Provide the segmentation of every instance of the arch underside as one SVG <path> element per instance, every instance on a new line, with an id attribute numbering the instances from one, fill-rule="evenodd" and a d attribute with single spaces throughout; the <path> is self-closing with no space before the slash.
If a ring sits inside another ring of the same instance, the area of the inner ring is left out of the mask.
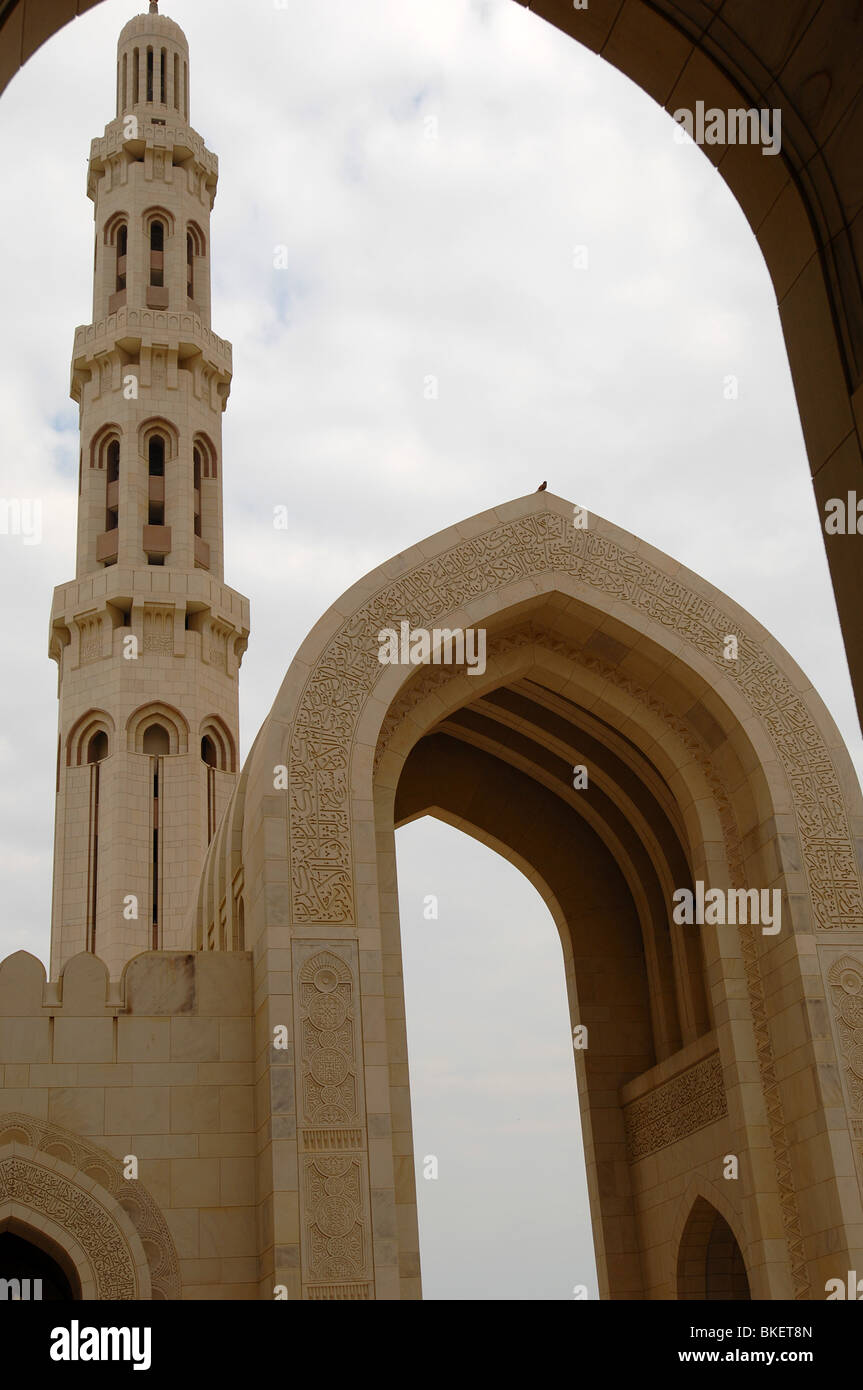
<path id="1" fill-rule="evenodd" d="M 490 640 L 492 654 L 503 648 L 526 653 L 514 680 L 483 691 L 433 723 L 407 752 L 394 796 L 392 824 L 396 827 L 426 814 L 436 815 L 498 850 L 529 877 L 548 904 L 560 934 L 572 1026 L 587 1027 L 588 1046 L 575 1053 L 597 1266 L 603 1295 L 621 1299 L 645 1297 L 638 1206 L 632 1184 L 624 1096 L 625 1086 L 693 1045 L 709 1055 L 716 1050 L 699 933 L 671 923 L 668 905 L 673 887 L 693 883 L 687 828 L 668 780 L 632 739 L 604 718 L 557 690 L 547 660 L 568 629 L 559 609 L 539 607 Z M 446 672 L 425 671 L 415 681 L 445 699 Z M 594 643 L 594 651 L 612 655 L 610 639 Z M 410 684 L 400 697 L 403 718 L 410 701 Z"/>
<path id="2" fill-rule="evenodd" d="M 442 817 L 524 865 L 553 910 L 562 941 L 571 1024 L 586 1027 L 588 1046 L 576 1058 L 595 1244 L 601 1280 L 607 1291 L 609 1252 L 614 1254 L 614 1296 L 643 1297 L 636 1213 L 628 1167 L 622 1087 L 680 1047 L 681 1013 L 707 1028 L 702 974 L 691 969 L 699 943 L 677 942 L 680 953 L 676 961 L 655 870 L 648 868 L 639 906 L 627 880 L 645 849 L 630 826 L 611 851 L 600 834 L 570 803 L 579 793 L 567 787 L 565 758 L 550 777 L 560 785 L 549 787 L 547 749 L 535 742 L 536 766 L 515 766 L 510 758 L 527 756 L 527 736 L 496 725 L 483 710 L 504 708 L 524 691 L 506 689 L 455 716 L 419 742 L 407 761 L 396 800 L 396 825 L 427 813 Z M 534 707 L 541 718 L 547 707 L 541 694 Z M 609 797 L 609 819 L 616 820 L 616 808 Z M 625 873 L 614 852 L 626 857 Z"/>

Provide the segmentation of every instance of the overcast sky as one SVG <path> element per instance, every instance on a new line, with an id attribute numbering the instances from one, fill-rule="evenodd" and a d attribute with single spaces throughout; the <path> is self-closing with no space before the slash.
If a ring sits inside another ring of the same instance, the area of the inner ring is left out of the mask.
<path id="1" fill-rule="evenodd" d="M 455 521 L 536 488 L 538 482 L 648 540 L 723 589 L 775 634 L 816 683 L 862 769 L 863 755 L 773 290 L 754 236 L 725 184 L 696 146 L 676 143 L 672 120 L 618 72 L 510 0 L 259 0 L 176 0 L 162 9 L 183 26 L 191 45 L 191 121 L 221 162 L 212 228 L 213 330 L 233 341 L 235 380 L 223 430 L 227 581 L 252 599 L 252 635 L 240 682 L 244 754 L 304 634 L 346 587 L 386 558 Z M 428 1297 L 568 1298 L 580 1282 L 595 1289 L 559 941 L 542 901 L 513 867 L 448 827 L 424 820 L 398 835 L 417 1156 L 439 1157 L 438 1181 L 419 1180 L 425 1285 Z M 108 0 L 45 44 L 0 99 L 0 138 L 7 209 L 0 234 L 0 417 L 3 423 L 0 495 L 42 501 L 44 543 L 0 536 L 5 649 L 14 654 L 0 689 L 0 866 L 5 884 L 0 956 L 23 946 L 47 958 L 56 730 L 56 669 L 46 656 L 52 586 L 73 577 L 78 435 L 68 384 L 73 328 L 91 319 L 93 222 L 85 187 L 88 145 L 114 115 L 116 37 L 139 4 Z M 423 921 L 424 894 L 440 895 L 440 920 Z M 288 507 L 288 531 L 273 530 L 273 507 Z M 288 247 L 288 269 L 274 269 L 274 247 Z M 439 398 L 426 400 L 424 379 L 438 377 Z M 723 394 L 728 375 L 739 379 L 738 400 Z"/>

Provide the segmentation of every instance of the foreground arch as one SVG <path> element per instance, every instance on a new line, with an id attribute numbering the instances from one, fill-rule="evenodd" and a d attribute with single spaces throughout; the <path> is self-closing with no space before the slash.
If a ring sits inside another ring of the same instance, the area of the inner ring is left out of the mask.
<path id="1" fill-rule="evenodd" d="M 838 731 L 802 672 L 751 616 L 682 566 L 598 517 L 576 528 L 571 504 L 545 493 L 519 499 L 433 537 L 361 580 L 321 619 L 296 656 L 252 751 L 206 861 L 197 910 L 198 948 L 233 938 L 239 898 L 259 989 L 258 1047 L 266 1056 L 273 1131 L 258 1197 L 275 1211 L 272 1277 L 297 1297 L 413 1297 L 420 1287 L 394 848 L 395 826 L 423 813 L 439 814 L 500 849 L 533 878 L 551 908 L 563 943 L 573 1024 L 587 1025 L 590 1044 L 576 1059 L 601 1292 L 612 1298 L 676 1297 L 676 1254 L 668 1235 L 689 1212 L 693 1178 L 721 1187 L 742 1242 L 752 1297 L 823 1298 L 826 1279 L 855 1266 L 853 1243 L 862 1225 L 863 1095 L 854 1031 L 863 983 L 863 885 L 854 837 L 863 823 L 863 799 Z M 483 673 L 452 664 L 381 665 L 378 632 L 405 621 L 414 629 L 483 629 L 488 643 Z M 780 931 L 764 933 L 765 921 L 687 926 L 672 920 L 673 894 L 700 882 L 711 890 L 756 889 L 779 895 Z M 294 1054 L 269 1046 L 278 1025 L 290 1028 Z M 727 1154 L 738 1157 L 739 1177 L 722 1177 Z M 588 787 L 573 786 L 573 766 L 587 768 Z M 285 1185 L 292 1163 L 299 1163 L 299 1187 Z"/>

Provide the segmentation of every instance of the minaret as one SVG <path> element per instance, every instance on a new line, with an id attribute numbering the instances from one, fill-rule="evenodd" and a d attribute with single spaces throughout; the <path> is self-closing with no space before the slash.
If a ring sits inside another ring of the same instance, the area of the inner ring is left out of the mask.
<path id="1" fill-rule="evenodd" d="M 49 654 L 59 663 L 59 719 L 51 966 L 53 976 L 74 953 L 94 950 L 116 976 L 131 957 L 149 949 L 191 949 L 187 920 L 206 848 L 236 780 L 238 745 L 238 670 L 248 637 L 248 601 L 223 583 L 221 416 L 231 387 L 231 346 L 210 330 L 210 215 L 216 193 L 218 162 L 189 124 L 189 53 L 183 31 L 151 2 L 149 13 L 130 20 L 117 43 L 117 114 L 91 146 L 87 190 L 96 210 L 93 322 L 76 330 L 70 393 L 80 406 L 80 452 L 76 578 L 54 591 Z"/>

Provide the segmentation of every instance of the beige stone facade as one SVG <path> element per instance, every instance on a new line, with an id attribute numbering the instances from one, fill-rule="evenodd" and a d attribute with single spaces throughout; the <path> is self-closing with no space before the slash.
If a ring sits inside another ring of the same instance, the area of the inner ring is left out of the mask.
<path id="1" fill-rule="evenodd" d="M 176 24 L 155 13 L 133 19 L 119 39 L 118 114 L 91 152 L 89 188 L 97 210 L 94 324 L 76 333 L 72 391 L 81 404 L 82 448 L 77 577 L 56 592 L 50 641 L 61 672 L 52 972 L 23 952 L 0 964 L 0 1226 L 44 1250 L 78 1296 L 105 1299 L 417 1299 L 421 1286 L 394 840 L 398 825 L 434 813 L 499 851 L 525 872 L 544 898 L 561 934 L 573 1029 L 587 1031 L 575 1054 L 601 1296 L 613 1299 L 824 1299 L 827 1281 L 863 1267 L 863 798 L 848 755 L 824 705 L 792 660 L 754 619 L 704 581 L 635 537 L 547 492 L 516 500 L 430 537 L 361 580 L 322 617 L 294 659 L 242 772 L 236 770 L 237 673 L 248 629 L 247 602 L 223 584 L 220 419 L 230 380 L 230 349 L 209 330 L 209 218 L 217 164 L 188 124 L 188 49 Z M 380 633 L 401 627 L 482 632 L 487 662 L 381 662 Z M 712 914 L 690 925 L 674 911 L 680 893 L 712 897 Z"/>

